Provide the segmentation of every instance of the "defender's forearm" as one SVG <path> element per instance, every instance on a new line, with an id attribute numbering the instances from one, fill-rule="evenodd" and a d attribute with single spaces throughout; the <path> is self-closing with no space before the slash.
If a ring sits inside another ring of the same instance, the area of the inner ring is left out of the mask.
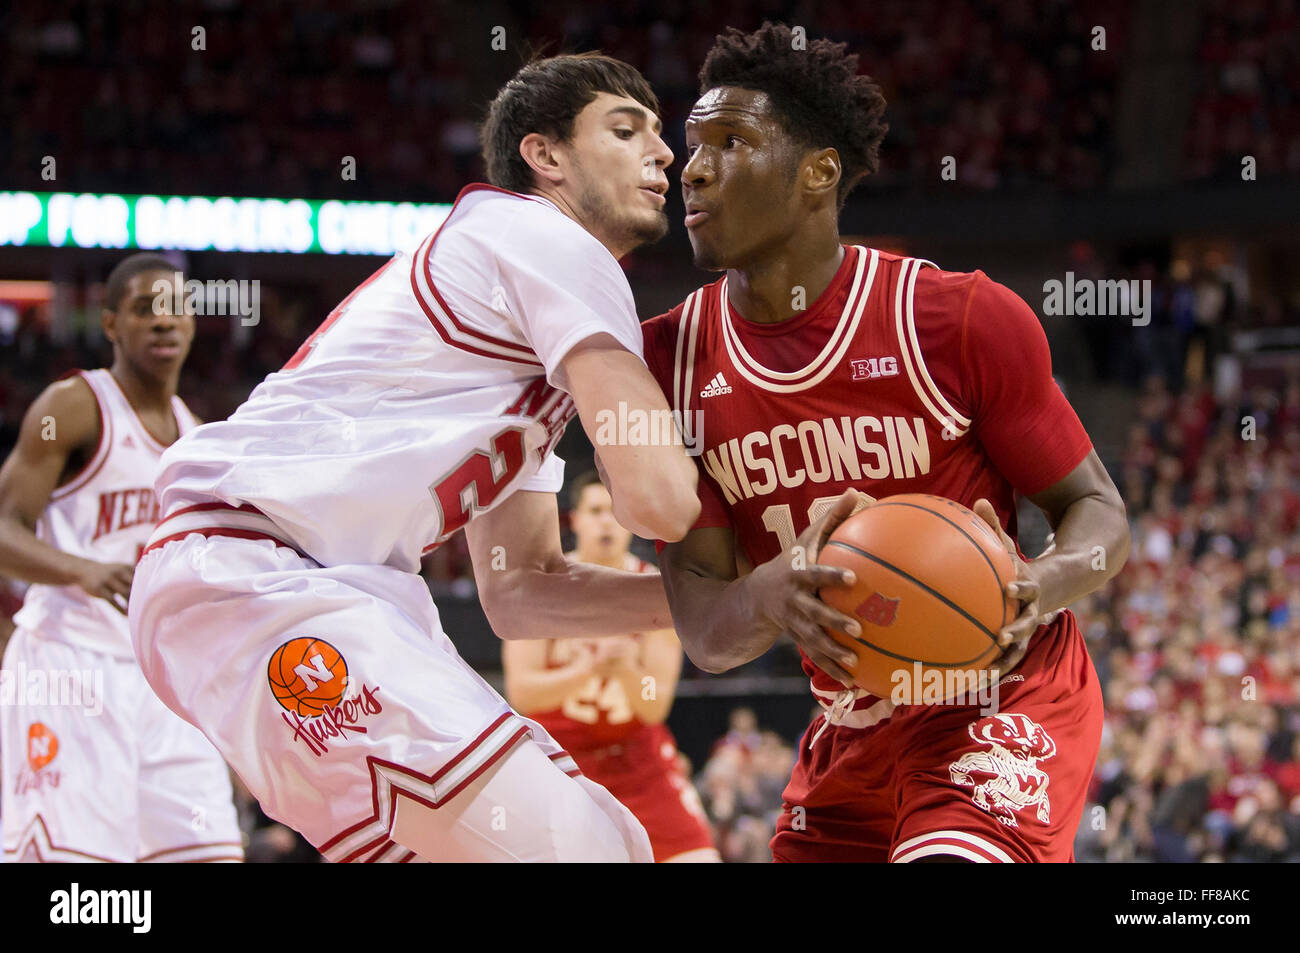
<path id="1" fill-rule="evenodd" d="M 503 639 L 588 638 L 627 634 L 668 627 L 672 621 L 663 586 L 657 574 L 629 572 L 595 565 L 569 562 L 550 571 L 539 569 L 521 569 L 509 573 L 493 586 L 493 592 L 483 602 L 495 632 Z"/>

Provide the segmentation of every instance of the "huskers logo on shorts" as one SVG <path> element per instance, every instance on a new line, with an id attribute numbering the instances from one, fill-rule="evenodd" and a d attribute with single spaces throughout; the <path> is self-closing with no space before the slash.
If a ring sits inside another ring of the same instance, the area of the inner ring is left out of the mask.
<path id="1" fill-rule="evenodd" d="M 50 728 L 41 722 L 33 722 L 28 726 L 26 746 L 26 765 L 18 767 L 14 795 L 21 795 L 44 788 L 58 788 L 60 780 L 60 771 L 49 767 L 59 752 L 58 738 Z"/>
<path id="2" fill-rule="evenodd" d="M 311 637 L 297 637 L 283 644 L 272 655 L 268 665 L 268 680 L 275 699 L 285 710 L 281 716 L 293 731 L 294 740 L 302 740 L 318 758 L 329 750 L 326 739 L 346 739 L 350 733 L 366 734 L 368 729 L 359 723 L 364 717 L 382 712 L 382 707 L 377 698 L 379 687 L 371 688 L 361 683 L 359 691 L 349 677 L 346 660 L 331 643 Z"/>
<path id="3" fill-rule="evenodd" d="M 1050 819 L 1050 804 L 1048 796 L 1049 777 L 1036 763 L 1054 757 L 1057 746 L 1044 729 L 1026 716 L 1018 713 L 998 713 L 971 723 L 968 727 L 970 737 L 989 750 L 969 752 L 950 764 L 950 776 L 954 783 L 974 787 L 972 798 L 975 804 L 1009 827 L 1019 827 L 1016 814 L 1028 807 L 1035 806 L 1037 819 L 1046 825 Z"/>

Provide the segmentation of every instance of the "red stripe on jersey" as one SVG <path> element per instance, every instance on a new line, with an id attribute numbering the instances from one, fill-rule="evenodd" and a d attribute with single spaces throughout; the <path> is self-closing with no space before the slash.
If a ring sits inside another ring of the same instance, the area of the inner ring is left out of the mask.
<path id="1" fill-rule="evenodd" d="M 460 201 L 468 194 L 475 191 L 489 190 L 511 195 L 520 194 L 480 184 L 472 184 L 461 191 L 447 217 L 435 232 L 416 254 L 412 263 L 411 284 L 415 298 L 446 343 L 477 354 L 516 362 L 542 366 L 535 353 L 527 346 L 479 331 L 462 323 L 439 292 L 434 282 L 430 266 L 432 251 L 442 230 L 451 219 Z M 421 269 L 431 294 L 451 325 L 450 329 L 446 328 L 441 318 L 429 305 L 419 286 L 416 269 Z M 453 333 L 453 328 L 455 333 L 513 352 L 513 357 L 479 349 L 467 342 L 453 341 L 449 335 Z"/>
<path id="2" fill-rule="evenodd" d="M 482 746 L 485 741 L 504 723 L 516 715 L 511 711 L 501 715 L 448 763 L 431 775 L 425 775 L 403 765 L 370 756 L 366 759 L 371 777 L 372 797 L 372 811 L 369 817 L 343 830 L 317 848 L 322 854 L 341 841 L 380 821 L 378 768 L 383 767 L 430 786 Z M 474 772 L 436 803 L 412 793 L 409 789 L 400 788 L 401 794 L 431 809 L 436 809 L 444 805 L 513 747 L 530 730 L 523 724 L 491 752 Z M 388 829 L 348 854 L 339 862 L 348 862 L 368 850 L 372 850 L 389 836 Z M 390 823 L 395 814 L 396 798 L 400 789 L 390 781 Z"/>
<path id="3" fill-rule="evenodd" d="M 310 559 L 307 555 L 297 548 L 274 536 L 256 531 L 221 527 L 190 529 L 160 538 L 143 549 L 140 554 L 140 560 L 146 554 L 160 548 L 173 541 L 183 539 L 192 534 L 198 534 L 208 538 L 215 536 L 222 536 L 254 540 L 265 539 L 292 550 L 304 559 Z"/>
<path id="4" fill-rule="evenodd" d="M 106 441 L 111 442 L 111 428 L 108 415 L 104 411 L 94 387 L 86 376 L 86 371 L 74 370 L 61 375 L 57 380 L 64 380 L 78 375 L 90 390 L 95 403 L 100 425 L 99 436 L 95 449 L 80 470 L 71 477 L 68 482 L 52 491 L 50 497 L 51 501 L 61 499 L 81 488 L 97 475 L 107 460 L 109 453 L 105 451 L 103 457 L 97 461 L 100 451 L 105 449 Z"/>
<path id="5" fill-rule="evenodd" d="M 189 505 L 166 515 L 158 524 L 159 528 L 170 520 L 187 513 L 199 511 L 227 510 L 239 512 L 252 512 L 262 516 L 261 511 L 249 504 L 243 504 L 237 507 L 218 502 Z"/>

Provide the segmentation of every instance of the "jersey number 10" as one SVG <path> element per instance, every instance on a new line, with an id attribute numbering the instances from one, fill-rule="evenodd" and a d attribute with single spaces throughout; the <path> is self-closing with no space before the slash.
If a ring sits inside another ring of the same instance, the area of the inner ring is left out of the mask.
<path id="1" fill-rule="evenodd" d="M 766 529 L 776 534 L 781 548 L 787 551 L 796 545 L 798 534 L 805 528 L 823 517 L 839 498 L 839 494 L 816 498 L 809 506 L 807 513 L 807 521 L 801 529 L 795 527 L 790 504 L 776 504 L 768 506 L 762 513 L 761 520 Z"/>

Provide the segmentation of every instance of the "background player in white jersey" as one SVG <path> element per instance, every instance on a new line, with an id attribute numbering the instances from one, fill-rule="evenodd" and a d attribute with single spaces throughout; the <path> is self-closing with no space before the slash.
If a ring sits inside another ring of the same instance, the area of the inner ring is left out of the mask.
<path id="1" fill-rule="evenodd" d="M 683 650 L 673 628 L 595 639 L 512 640 L 502 643 L 507 695 L 516 710 L 537 720 L 573 757 L 585 775 L 603 785 L 637 816 L 650 838 L 657 862 L 721 862 L 697 793 L 679 766 L 675 740 L 666 723 L 680 676 Z M 632 535 L 615 520 L 610 495 L 594 471 L 572 481 L 570 522 L 575 538 L 575 551 L 569 557 L 581 562 L 645 572 L 655 570 L 629 551 Z"/>
<path id="2" fill-rule="evenodd" d="M 174 282 L 176 269 L 155 254 L 125 258 L 109 276 L 102 318 L 104 332 L 115 348 L 112 368 L 77 372 L 49 386 L 27 411 L 16 446 L 0 471 L 0 574 L 31 582 L 4 657 L 0 701 L 0 754 L 3 758 L 3 841 L 6 860 L 57 861 L 236 861 L 243 858 L 228 772 L 219 755 L 200 733 L 163 706 L 145 682 L 132 652 L 126 614 L 134 562 L 158 519 L 152 484 L 163 449 L 198 423 L 175 392 L 194 333 L 194 317 L 156 302 L 155 281 Z"/>
<path id="3" fill-rule="evenodd" d="M 344 301 L 280 372 L 270 375 L 228 421 L 204 425 L 167 452 L 158 484 L 164 516 L 137 568 L 130 615 L 140 665 L 161 698 L 213 740 L 269 815 L 299 830 L 331 860 L 650 860 L 649 842 L 636 819 L 601 787 L 587 780 L 541 727 L 522 718 L 460 659 L 442 627 L 419 568 L 422 555 L 465 527 L 483 607 L 503 639 L 603 635 L 665 628 L 671 620 L 658 576 L 566 562 L 560 544 L 557 502 L 564 464 L 550 452 L 575 409 L 593 440 L 606 415 L 631 410 L 667 414 L 667 403 L 641 358 L 641 331 L 618 257 L 666 233 L 664 170 L 674 157 L 659 136 L 656 98 L 638 72 L 615 59 L 586 54 L 534 61 L 502 87 L 484 128 L 485 156 L 493 185 L 466 188 L 440 230 L 391 260 Z M 696 471 L 680 444 L 601 446 L 618 519 L 643 536 L 680 539 L 697 514 Z"/>

